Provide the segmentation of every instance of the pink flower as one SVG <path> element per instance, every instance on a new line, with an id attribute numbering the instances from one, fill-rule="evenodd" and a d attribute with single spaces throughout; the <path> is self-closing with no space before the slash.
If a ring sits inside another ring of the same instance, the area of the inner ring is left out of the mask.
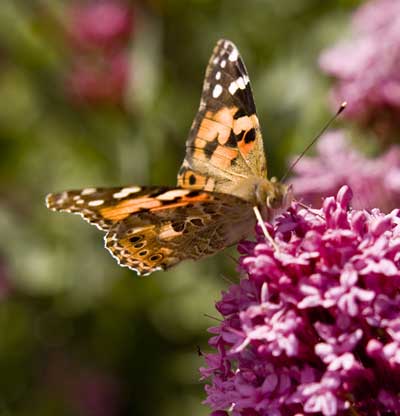
<path id="1" fill-rule="evenodd" d="M 103 59 L 99 59 L 95 62 L 89 59 L 82 57 L 76 60 L 66 80 L 66 86 L 67 92 L 73 99 L 76 103 L 95 104 L 121 104 L 123 101 L 125 88 L 128 80 L 128 73 L 129 67 L 125 54 L 119 53 L 120 54 L 108 55 Z"/>
<path id="2" fill-rule="evenodd" d="M 68 94 L 76 104 L 105 104 L 124 107 L 124 95 L 128 82 L 128 76 L 131 71 L 129 67 L 127 48 L 133 34 L 133 8 L 126 2 L 115 0 L 91 0 L 75 4 L 70 11 L 70 17 L 67 27 L 68 35 L 72 39 L 71 62 L 65 77 L 65 88 Z"/>
<path id="3" fill-rule="evenodd" d="M 379 211 L 349 210 L 352 194 L 347 186 L 340 188 L 336 198 L 331 197 L 324 199 L 322 210 L 307 210 L 294 203 L 288 211 L 278 218 L 271 232 L 278 249 L 274 250 L 259 231 L 256 242 L 242 242 L 239 248 L 243 255 L 240 260 L 240 270 L 247 275 L 238 284 L 232 285 L 216 305 L 223 318 L 219 326 L 210 329 L 214 336 L 208 341 L 214 351 L 205 355 L 206 366 L 200 369 L 202 376 L 211 382 L 206 386 L 207 398 L 205 402 L 213 409 L 213 416 L 232 415 L 236 416 L 345 415 L 350 412 L 361 415 L 400 414 L 400 296 L 397 291 L 400 284 L 400 210 L 385 214 Z"/>
<path id="4" fill-rule="evenodd" d="M 86 48 L 114 48 L 120 44 L 126 42 L 129 38 L 133 29 L 133 13 L 131 8 L 121 1 L 113 0 L 93 0 L 85 4 L 75 6 L 72 10 L 69 25 L 69 31 L 72 39 L 76 46 Z"/>
<path id="5" fill-rule="evenodd" d="M 298 199 L 315 207 L 320 207 L 323 196 L 334 194 L 344 185 L 348 185 L 352 188 L 354 195 L 352 206 L 359 209 L 370 209 L 377 207 L 386 212 L 391 210 L 400 205 L 400 147 L 394 146 L 384 154 L 374 159 L 366 157 L 350 146 L 345 137 L 344 133 L 340 131 L 326 133 L 317 143 L 317 155 L 313 157 L 305 157 L 296 166 L 294 170 L 296 175 L 291 180 L 295 194 Z"/>
<path id="6" fill-rule="evenodd" d="M 337 78 L 337 83 L 333 91 L 333 99 L 336 106 L 345 100 L 349 103 L 344 116 L 365 123 L 371 123 L 380 133 L 385 134 L 392 127 L 399 127 L 400 103 L 400 2 L 396 0 L 371 0 L 357 11 L 354 16 L 353 25 L 354 39 L 343 43 L 324 52 L 320 58 L 320 65 L 327 73 Z"/>

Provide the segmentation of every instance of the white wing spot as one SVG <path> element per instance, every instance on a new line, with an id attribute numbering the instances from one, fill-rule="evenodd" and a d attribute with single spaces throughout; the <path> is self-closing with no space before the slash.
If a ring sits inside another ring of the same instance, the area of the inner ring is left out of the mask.
<path id="1" fill-rule="evenodd" d="M 222 86 L 219 84 L 215 85 L 215 86 L 213 90 L 212 96 L 215 98 L 217 98 L 222 94 L 223 90 Z"/>
<path id="2" fill-rule="evenodd" d="M 234 49 L 233 49 L 229 56 L 229 60 L 232 62 L 234 62 L 238 60 L 238 52 L 236 48 Z"/>
<path id="3" fill-rule="evenodd" d="M 233 82 L 232 82 L 229 86 L 228 90 L 231 95 L 234 95 L 238 88 L 239 88 L 237 83 L 235 81 Z"/>
<path id="4" fill-rule="evenodd" d="M 222 60 L 220 64 L 221 68 L 225 68 L 226 64 L 226 60 Z"/>
<path id="5" fill-rule="evenodd" d="M 237 82 L 238 87 L 242 90 L 244 90 L 246 87 L 246 85 L 242 77 L 239 77 L 236 82 Z"/>
<path id="6" fill-rule="evenodd" d="M 130 195 L 130 194 L 139 192 L 141 189 L 141 188 L 137 186 L 132 186 L 134 187 L 129 187 L 121 189 L 120 191 L 113 194 L 113 198 L 119 199 L 124 198 Z"/>
<path id="7" fill-rule="evenodd" d="M 104 200 L 95 200 L 88 202 L 89 207 L 90 206 L 94 206 L 93 207 L 102 205 L 104 202 Z"/>
<path id="8" fill-rule="evenodd" d="M 191 190 L 183 189 L 177 189 L 175 190 L 171 190 L 166 192 L 162 194 L 157 196 L 157 199 L 162 200 L 167 200 L 165 201 L 171 200 L 175 199 L 174 198 L 183 196 L 189 193 L 190 191 Z"/>
<path id="9" fill-rule="evenodd" d="M 236 81 L 231 82 L 231 83 L 228 88 L 228 90 L 230 93 L 230 94 L 234 95 L 238 89 L 244 90 L 246 87 L 247 82 L 248 84 L 248 76 L 246 80 L 246 78 L 239 77 Z"/>
<path id="10" fill-rule="evenodd" d="M 220 80 L 221 78 L 221 73 L 222 72 L 218 71 L 215 76 L 216 81 L 217 80 Z"/>
<path id="11" fill-rule="evenodd" d="M 96 192 L 98 190 L 95 188 L 85 188 L 87 189 L 83 189 L 81 192 L 81 195 L 88 195 Z"/>
<path id="12" fill-rule="evenodd" d="M 217 58 L 216 56 L 213 60 L 213 64 L 215 65 L 218 64 L 219 60 L 218 56 Z"/>

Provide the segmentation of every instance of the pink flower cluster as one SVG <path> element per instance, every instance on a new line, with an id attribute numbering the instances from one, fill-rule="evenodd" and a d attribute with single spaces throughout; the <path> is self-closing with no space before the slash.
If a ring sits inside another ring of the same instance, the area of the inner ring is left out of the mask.
<path id="1" fill-rule="evenodd" d="M 206 366 L 200 370 L 203 378 L 208 379 L 206 403 L 211 407 L 213 416 L 232 416 L 357 415 L 400 415 L 400 214 L 398 209 L 386 215 L 376 209 L 371 212 L 347 209 L 353 195 L 348 187 L 342 187 L 335 198 L 325 198 L 321 211 L 307 210 L 295 204 L 269 229 L 279 249 L 274 251 L 258 229 L 258 242 L 243 242 L 239 248 L 243 255 L 240 260 L 240 268 L 247 276 L 224 292 L 216 306 L 223 319 L 219 325 L 209 329 L 214 336 L 209 341 L 215 352 L 205 354 Z"/>
<path id="2" fill-rule="evenodd" d="M 71 15 L 70 36 L 78 48 L 94 49 L 96 50 L 100 48 L 109 49 L 113 49 L 119 44 L 124 45 L 129 39 L 133 29 L 133 12 L 127 5 L 121 1 L 109 0 L 93 0 L 88 3 L 84 3 L 79 6 L 75 6 L 71 11 Z"/>
<path id="3" fill-rule="evenodd" d="M 132 36 L 134 27 L 133 22 L 133 9 L 121 0 L 93 0 L 88 2 L 81 2 L 71 8 L 68 26 L 68 33 L 73 52 L 73 63 L 67 78 L 67 89 L 71 96 L 76 102 L 94 104 L 101 103 L 114 104 L 122 104 L 124 91 L 128 80 L 128 68 L 127 46 Z"/>
<path id="4" fill-rule="evenodd" d="M 335 194 L 342 185 L 349 185 L 355 194 L 351 205 L 355 208 L 371 209 L 376 207 L 385 212 L 389 212 L 396 207 L 400 206 L 400 147 L 394 146 L 384 154 L 374 159 L 366 157 L 352 147 L 342 131 L 333 131 L 325 134 L 319 141 L 317 145 L 317 155 L 313 157 L 305 157 L 296 166 L 294 170 L 295 175 L 290 181 L 297 197 L 303 202 L 319 208 L 321 204 L 323 196 Z"/>
<path id="5" fill-rule="evenodd" d="M 361 122 L 372 124 L 383 134 L 394 124 L 399 128 L 400 103 L 400 2 L 396 0 L 373 0 L 360 7 L 354 16 L 353 23 L 355 39 L 337 46 L 323 53 L 320 59 L 320 64 L 323 70 L 337 78 L 338 82 L 333 91 L 335 106 L 345 100 L 349 103 L 344 116 Z"/>

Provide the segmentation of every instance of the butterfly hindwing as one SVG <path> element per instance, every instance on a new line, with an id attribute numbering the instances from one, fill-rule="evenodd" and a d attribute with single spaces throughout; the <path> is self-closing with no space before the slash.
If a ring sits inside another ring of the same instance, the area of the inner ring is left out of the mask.
<path id="1" fill-rule="evenodd" d="M 212 254 L 248 235 L 249 221 L 253 220 L 250 204 L 243 200 L 232 195 L 197 190 L 168 187 L 150 187 L 128 186 L 111 188 L 89 188 L 48 195 L 46 199 L 47 206 L 52 210 L 69 212 L 78 214 L 88 221 L 107 233 L 105 237 L 105 246 L 118 261 L 120 265 L 129 267 L 139 274 L 147 274 L 158 269 L 166 269 L 184 259 L 195 259 Z"/>
<path id="2" fill-rule="evenodd" d="M 237 181 L 252 176 L 266 177 L 266 164 L 262 138 L 248 75 L 237 48 L 232 42 L 225 40 L 220 40 L 215 47 L 207 68 L 199 110 L 193 123 L 186 144 L 186 156 L 178 175 L 178 185 L 184 187 L 229 192 Z"/>
<path id="3" fill-rule="evenodd" d="M 141 275 L 148 274 L 156 270 L 165 270 L 185 259 L 197 259 L 211 255 L 237 242 L 247 236 L 255 222 L 251 205 L 245 201 L 232 195 L 217 193 L 209 193 L 202 191 L 191 191 L 198 193 L 197 197 L 193 197 L 192 202 L 173 207 L 166 206 L 162 209 L 149 209 L 130 216 L 116 224 L 105 236 L 105 246 L 121 266 L 129 267 Z"/>

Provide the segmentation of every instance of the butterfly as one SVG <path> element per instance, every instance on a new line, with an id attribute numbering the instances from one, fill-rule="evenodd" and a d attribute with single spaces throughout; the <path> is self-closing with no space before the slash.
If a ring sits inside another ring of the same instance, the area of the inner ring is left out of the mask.
<path id="1" fill-rule="evenodd" d="M 135 271 L 140 275 L 146 275 L 158 270 L 165 270 L 186 259 L 199 259 L 213 254 L 249 236 L 257 222 L 252 208 L 258 207 L 264 219 L 270 220 L 277 209 L 288 205 L 288 187 L 274 179 L 266 179 L 267 168 L 260 128 L 247 71 L 236 46 L 230 41 L 221 39 L 216 44 L 206 70 L 199 109 L 191 127 L 186 143 L 186 155 L 178 173 L 177 186 L 131 186 L 106 188 L 89 188 L 50 194 L 46 198 L 46 205 L 50 210 L 75 213 L 104 232 L 105 246 L 118 263 Z"/>

